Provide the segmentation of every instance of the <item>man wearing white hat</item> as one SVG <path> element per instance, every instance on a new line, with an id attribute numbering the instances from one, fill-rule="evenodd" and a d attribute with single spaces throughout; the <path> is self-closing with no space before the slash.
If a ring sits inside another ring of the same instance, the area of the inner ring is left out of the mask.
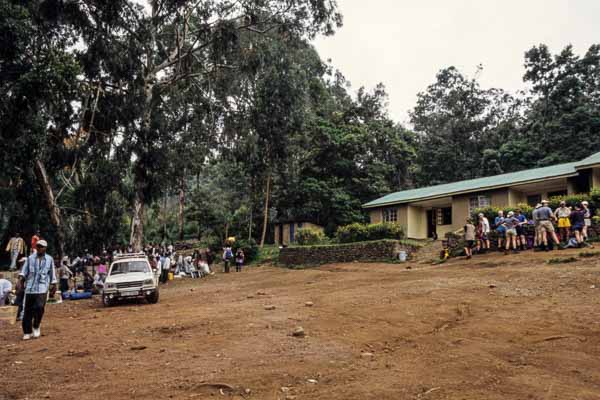
<path id="1" fill-rule="evenodd" d="M 55 295 L 57 282 L 53 258 L 46 253 L 47 243 L 45 240 L 39 240 L 36 244 L 36 251 L 28 257 L 19 275 L 19 283 L 25 290 L 25 302 L 23 319 L 22 323 L 24 335 L 22 340 L 28 340 L 32 338 L 39 338 L 41 335 L 40 327 L 44 313 L 47 296 L 49 290 L 51 297 Z"/>

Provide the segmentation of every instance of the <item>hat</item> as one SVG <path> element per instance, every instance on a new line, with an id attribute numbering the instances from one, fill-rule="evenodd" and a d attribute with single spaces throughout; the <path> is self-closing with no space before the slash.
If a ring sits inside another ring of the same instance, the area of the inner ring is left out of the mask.
<path id="1" fill-rule="evenodd" d="M 581 204 L 586 206 L 589 205 L 588 201 L 582 201 Z"/>
<path id="2" fill-rule="evenodd" d="M 479 217 L 483 217 L 485 215 L 483 213 L 479 213 L 478 215 Z"/>
<path id="3" fill-rule="evenodd" d="M 548 204 L 549 202 L 549 201 L 545 199 L 540 202 L 543 204 Z"/>
<path id="4" fill-rule="evenodd" d="M 511 211 L 507 213 L 509 214 L 508 215 L 509 217 L 514 215 L 514 213 L 515 212 Z"/>
<path id="5" fill-rule="evenodd" d="M 42 239 L 37 242 L 36 247 L 47 247 L 48 245 L 46 241 Z"/>

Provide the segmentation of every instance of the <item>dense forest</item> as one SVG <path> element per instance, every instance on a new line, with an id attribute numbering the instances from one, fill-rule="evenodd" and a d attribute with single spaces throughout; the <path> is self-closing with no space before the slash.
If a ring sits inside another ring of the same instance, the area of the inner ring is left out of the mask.
<path id="1" fill-rule="evenodd" d="M 329 235 L 339 226 L 367 219 L 360 205 L 392 191 L 578 160 L 600 150 L 600 44 L 579 55 L 569 45 L 555 55 L 542 43 L 524 52 L 524 92 L 508 93 L 499 88 L 482 88 L 476 78 L 468 77 L 452 66 L 442 69 L 423 90 L 410 114 L 409 127 L 393 121 L 386 112 L 387 96 L 384 85 L 353 90 L 343 74 L 321 58 L 310 42 L 318 35 L 332 35 L 343 22 L 334 0 L 151 0 L 147 1 L 109 0 L 0 0 L 0 186 L 0 233 L 3 244 L 17 230 L 28 236 L 38 228 L 59 253 L 116 244 L 170 241 L 193 238 L 214 242 L 232 235 L 269 243 L 273 222 L 299 219 L 324 225 Z"/>

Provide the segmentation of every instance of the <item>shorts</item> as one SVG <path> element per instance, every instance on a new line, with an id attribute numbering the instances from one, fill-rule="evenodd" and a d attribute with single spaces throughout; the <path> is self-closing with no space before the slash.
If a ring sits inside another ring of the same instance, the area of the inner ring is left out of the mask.
<path id="1" fill-rule="evenodd" d="M 592 220 L 588 218 L 584 219 L 584 224 L 585 226 L 590 227 L 592 224 Z"/>
<path id="2" fill-rule="evenodd" d="M 583 230 L 584 225 L 582 224 L 576 224 L 572 226 L 572 230 L 582 232 Z"/>
<path id="3" fill-rule="evenodd" d="M 570 228 L 571 226 L 570 219 L 567 217 L 560 217 L 558 221 L 558 227 L 561 228 Z"/>
<path id="4" fill-rule="evenodd" d="M 466 246 L 467 248 L 471 248 L 475 247 L 475 240 L 466 240 Z"/>
<path id="5" fill-rule="evenodd" d="M 504 238 L 506 235 L 506 234 L 505 230 L 497 230 L 498 237 L 500 238 Z"/>
<path id="6" fill-rule="evenodd" d="M 481 233 L 480 238 L 482 240 L 489 240 L 489 234 L 487 233 Z"/>
<path id="7" fill-rule="evenodd" d="M 546 221 L 541 221 L 539 222 L 539 226 L 538 228 L 540 233 L 545 233 L 543 232 L 550 233 L 554 233 L 555 231 L 554 227 L 551 221 L 545 220 Z"/>
<path id="8" fill-rule="evenodd" d="M 525 230 L 523 226 L 520 225 L 516 227 L 516 234 L 519 236 L 524 236 L 525 234 Z"/>
<path id="9" fill-rule="evenodd" d="M 507 229 L 506 234 L 507 237 L 512 237 L 517 236 L 517 230 L 513 228 L 511 229 Z"/>

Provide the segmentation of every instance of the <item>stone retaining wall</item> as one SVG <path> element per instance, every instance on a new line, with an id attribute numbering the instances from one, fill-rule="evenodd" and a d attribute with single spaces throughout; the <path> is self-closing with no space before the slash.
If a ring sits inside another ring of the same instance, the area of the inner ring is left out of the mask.
<path id="1" fill-rule="evenodd" d="M 359 261 L 368 262 L 397 260 L 400 251 L 406 251 L 410 257 L 417 249 L 412 246 L 406 245 L 394 240 L 380 240 L 382 241 L 363 242 L 334 245 L 306 246 L 289 247 L 281 250 L 279 256 L 278 262 L 285 266 L 310 265 Z"/>

